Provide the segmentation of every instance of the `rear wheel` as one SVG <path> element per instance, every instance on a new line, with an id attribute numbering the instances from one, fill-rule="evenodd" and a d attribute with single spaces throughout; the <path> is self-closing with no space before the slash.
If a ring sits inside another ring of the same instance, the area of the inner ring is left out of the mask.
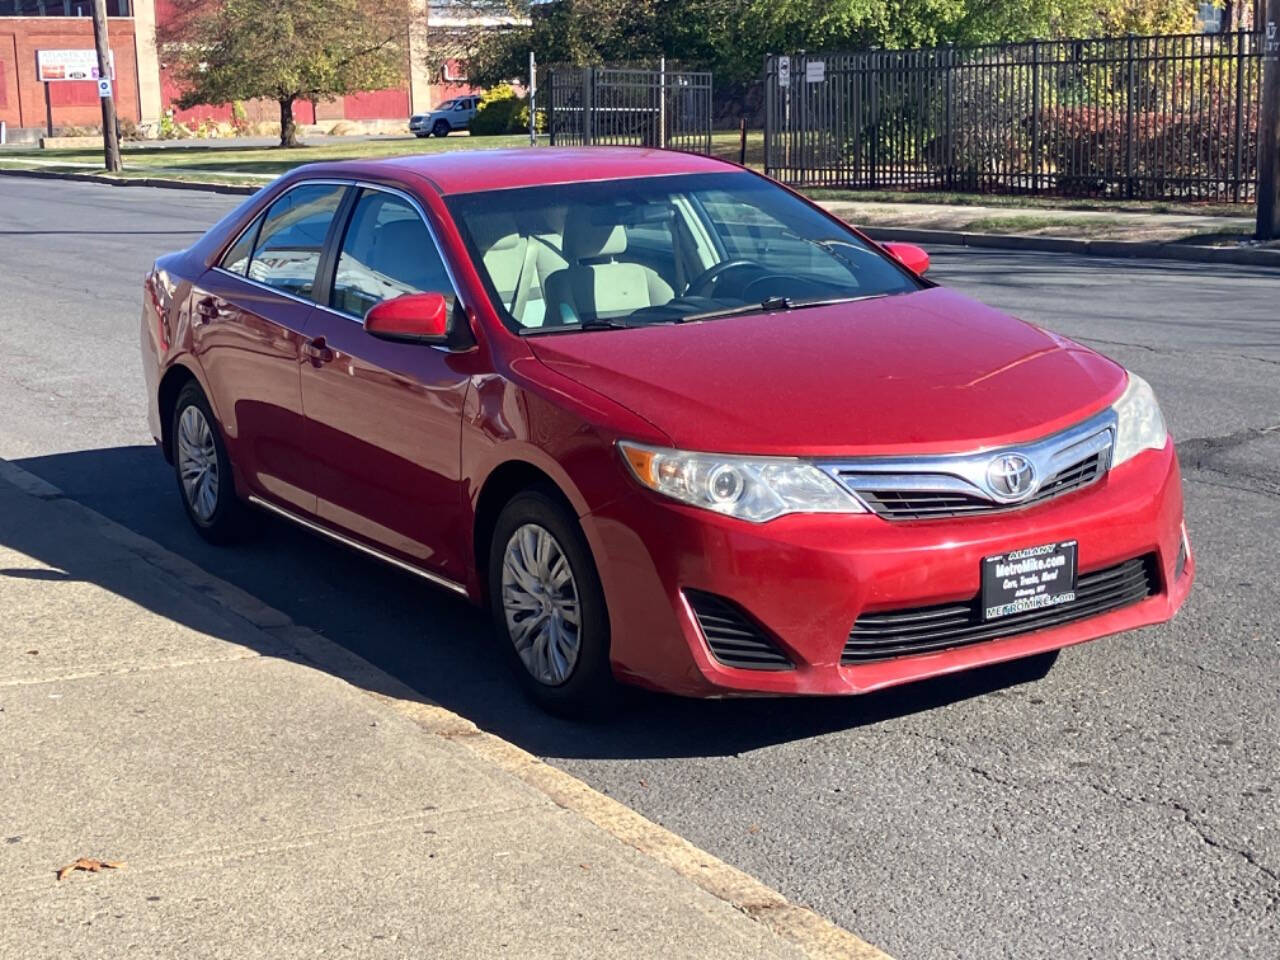
<path id="1" fill-rule="evenodd" d="M 451 127 L 448 121 L 443 119 L 439 119 L 433 124 L 432 133 L 437 137 L 445 137 L 451 132 Z"/>
<path id="2" fill-rule="evenodd" d="M 188 517 L 200 535 L 211 543 L 224 544 L 241 539 L 252 530 L 248 508 L 236 497 L 230 461 L 206 397 L 198 385 L 191 381 L 180 390 L 174 409 L 171 430 L 173 460 L 179 492 Z"/>
<path id="3" fill-rule="evenodd" d="M 581 717 L 605 715 L 615 703 L 615 684 L 609 661 L 609 622 L 602 589 L 588 545 L 572 513 L 549 494 L 536 490 L 518 494 L 501 510 L 490 545 L 489 578 L 491 611 L 497 633 L 525 690 L 542 708 L 557 714 Z"/>

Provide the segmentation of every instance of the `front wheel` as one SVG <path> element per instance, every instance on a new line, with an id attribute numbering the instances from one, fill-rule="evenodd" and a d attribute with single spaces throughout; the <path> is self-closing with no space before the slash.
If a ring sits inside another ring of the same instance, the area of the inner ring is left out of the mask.
<path id="1" fill-rule="evenodd" d="M 435 122 L 432 128 L 432 133 L 437 137 L 447 137 L 451 130 L 451 127 L 447 120 L 441 119 Z"/>
<path id="2" fill-rule="evenodd" d="M 214 544 L 225 544 L 242 539 L 253 529 L 248 507 L 236 496 L 230 461 L 206 396 L 198 385 L 192 381 L 182 388 L 174 408 L 171 429 L 173 463 L 180 495 L 189 520 L 203 538 Z"/>
<path id="3" fill-rule="evenodd" d="M 489 564 L 490 607 L 498 637 L 527 693 L 548 712 L 577 717 L 601 716 L 616 703 L 615 684 L 609 661 L 610 636 L 607 609 L 593 558 L 576 519 L 558 500 L 539 490 L 530 490 L 513 497 L 500 514 L 491 541 Z"/>

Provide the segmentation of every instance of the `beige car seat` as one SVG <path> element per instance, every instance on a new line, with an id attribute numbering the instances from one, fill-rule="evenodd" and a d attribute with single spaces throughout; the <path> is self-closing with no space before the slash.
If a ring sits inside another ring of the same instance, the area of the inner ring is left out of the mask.
<path id="1" fill-rule="evenodd" d="M 672 287 L 654 270 L 641 264 L 617 259 L 626 251 L 626 232 L 622 225 L 592 223 L 590 210 L 573 209 L 566 219 L 563 256 L 569 266 L 550 275 L 545 279 L 546 324 L 551 325 L 624 316 L 640 309 L 669 302 L 675 296 Z"/>

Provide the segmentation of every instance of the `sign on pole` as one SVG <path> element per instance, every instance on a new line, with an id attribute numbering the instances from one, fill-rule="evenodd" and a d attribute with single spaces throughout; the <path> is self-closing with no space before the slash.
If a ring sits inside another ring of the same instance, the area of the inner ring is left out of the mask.
<path id="1" fill-rule="evenodd" d="M 37 50 L 37 73 L 39 82 L 80 81 L 99 80 L 99 69 L 96 49 Z M 112 52 L 109 56 L 109 69 L 110 79 L 115 79 L 114 57 Z"/>
<path id="2" fill-rule="evenodd" d="M 110 80 L 105 78 L 99 78 L 97 81 L 97 91 L 100 98 L 112 97 L 112 85 Z"/>
<path id="3" fill-rule="evenodd" d="M 1262 241 L 1280 239 L 1280 28 L 1277 23 L 1280 19 L 1280 0 L 1272 0 L 1268 3 L 1262 41 L 1263 89 L 1259 124 L 1258 191 L 1256 238 Z"/>
<path id="4" fill-rule="evenodd" d="M 784 87 L 788 87 L 790 83 L 790 56 L 779 56 L 777 59 L 777 73 L 779 86 Z"/>

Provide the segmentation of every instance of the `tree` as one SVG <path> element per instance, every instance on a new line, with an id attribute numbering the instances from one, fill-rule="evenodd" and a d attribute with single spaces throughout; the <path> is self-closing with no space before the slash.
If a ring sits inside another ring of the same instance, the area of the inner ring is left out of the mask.
<path id="1" fill-rule="evenodd" d="M 275 100 L 280 106 L 281 146 L 298 146 L 293 107 L 296 100 L 327 100 L 352 92 L 380 89 L 403 82 L 407 60 L 408 32 L 415 16 L 409 0 L 173 0 L 174 12 L 158 35 L 163 55 L 183 90 L 177 104 L 182 107 L 264 98 Z"/>
<path id="2" fill-rule="evenodd" d="M 535 0 L 457 0 L 466 6 L 505 3 L 523 24 L 506 30 L 471 33 L 468 74 L 474 82 L 493 83 L 521 75 L 530 48 L 542 63 L 592 64 L 605 62 L 655 60 L 660 57 L 713 70 L 718 91 L 741 89 L 759 77 L 765 53 L 930 46 L 950 42 L 963 45 L 1109 33 L 1169 31 L 1189 27 L 1195 6 L 1182 0 Z"/>

